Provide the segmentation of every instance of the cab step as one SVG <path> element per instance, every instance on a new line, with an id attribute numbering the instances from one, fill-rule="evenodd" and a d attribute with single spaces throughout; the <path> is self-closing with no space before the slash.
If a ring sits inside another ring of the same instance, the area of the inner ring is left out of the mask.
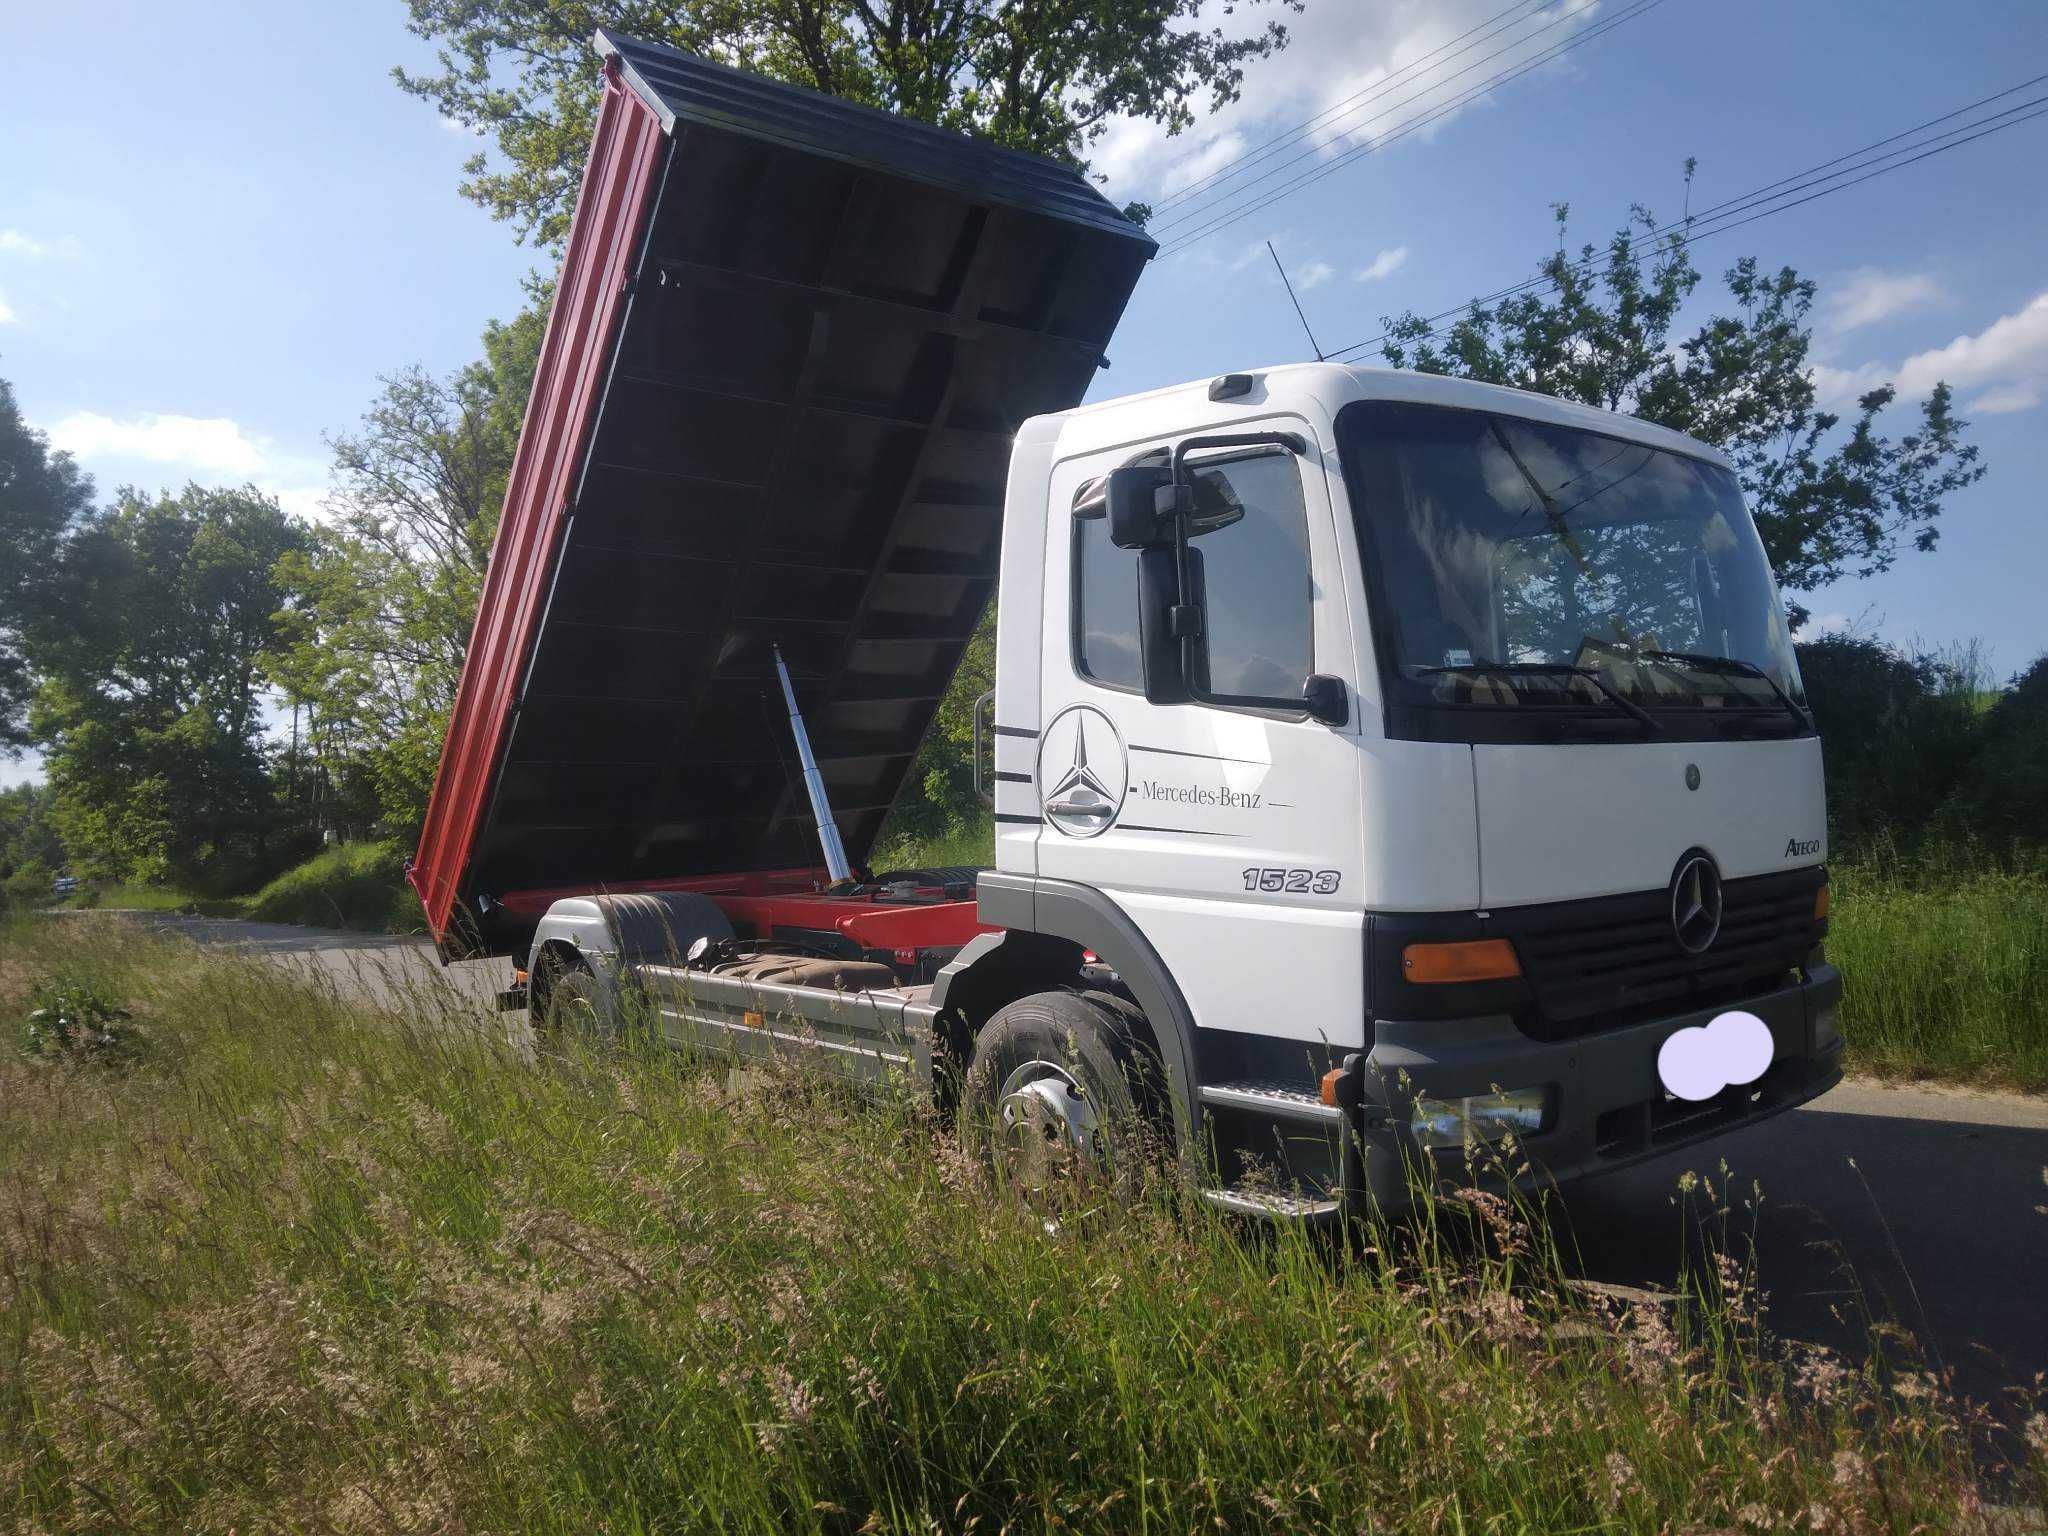
<path id="1" fill-rule="evenodd" d="M 1199 1096 L 1205 1105 L 1264 1114 L 1278 1118 L 1324 1126 L 1341 1126 L 1345 1118 L 1342 1108 L 1323 1103 L 1316 1086 L 1268 1079 L 1246 1079 L 1229 1082 L 1203 1084 Z"/>
<path id="2" fill-rule="evenodd" d="M 1202 1198 L 1211 1205 L 1233 1213 L 1281 1222 L 1317 1224 L 1334 1221 L 1341 1212 L 1341 1203 L 1334 1199 L 1317 1199 L 1266 1190 L 1209 1189 L 1202 1191 Z"/>

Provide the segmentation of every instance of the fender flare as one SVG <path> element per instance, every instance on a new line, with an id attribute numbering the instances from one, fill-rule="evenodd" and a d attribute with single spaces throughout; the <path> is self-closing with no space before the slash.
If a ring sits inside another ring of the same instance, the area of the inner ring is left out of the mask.
<path id="1" fill-rule="evenodd" d="M 981 919 L 1005 931 L 978 936 L 938 975 L 930 998 L 943 1012 L 958 983 L 979 968 L 1003 966 L 1006 946 L 1013 952 L 1019 947 L 1013 940 L 1037 936 L 1059 939 L 1091 952 L 1115 970 L 1137 1000 L 1156 1039 L 1167 1078 L 1177 1140 L 1183 1148 L 1191 1147 L 1200 1121 L 1198 1103 L 1199 1084 L 1193 1015 L 1170 971 L 1136 923 L 1114 901 L 1092 886 L 1061 880 L 983 872 L 978 888 Z"/>
<path id="2" fill-rule="evenodd" d="M 638 963 L 676 963 L 698 937 L 730 938 L 734 930 L 711 898 L 681 891 L 650 894 L 606 893 L 558 899 L 542 917 L 534 933 L 528 961 L 529 976 L 538 975 L 545 950 L 551 943 L 572 950 L 597 980 L 608 1008 L 618 1006 L 620 987 Z"/>

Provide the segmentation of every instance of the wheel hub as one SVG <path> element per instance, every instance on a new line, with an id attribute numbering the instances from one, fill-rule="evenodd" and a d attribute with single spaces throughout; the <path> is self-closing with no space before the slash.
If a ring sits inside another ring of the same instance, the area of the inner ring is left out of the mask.
<path id="1" fill-rule="evenodd" d="M 1082 1163 L 1093 1162 L 1100 1154 L 1100 1122 L 1095 1105 L 1071 1074 L 1057 1064 L 1034 1060 L 1012 1071 L 1004 1083 L 998 1103 L 999 1142 L 1012 1180 L 1027 1189 L 1041 1191 Z"/>

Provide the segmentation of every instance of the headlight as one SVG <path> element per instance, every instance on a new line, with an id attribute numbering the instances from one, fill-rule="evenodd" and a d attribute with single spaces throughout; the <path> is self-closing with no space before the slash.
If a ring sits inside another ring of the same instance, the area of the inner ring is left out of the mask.
<path id="1" fill-rule="evenodd" d="M 1526 1136 L 1542 1129 L 1549 1099 L 1549 1089 L 1540 1087 L 1444 1099 L 1419 1097 L 1412 1103 L 1410 1127 L 1420 1147 L 1427 1149 L 1493 1142 L 1511 1133 Z"/>

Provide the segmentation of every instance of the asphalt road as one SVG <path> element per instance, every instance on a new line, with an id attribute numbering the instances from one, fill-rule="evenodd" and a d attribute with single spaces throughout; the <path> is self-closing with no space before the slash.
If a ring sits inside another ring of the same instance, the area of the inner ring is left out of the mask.
<path id="1" fill-rule="evenodd" d="M 1669 1285 L 1682 1249 L 1678 1180 L 1689 1169 L 1726 1183 L 1732 1198 L 1728 1226 L 1739 1242 L 1752 1241 L 1770 1321 L 1780 1334 L 1858 1349 L 1867 1320 L 1900 1324 L 1975 1397 L 1990 1398 L 2048 1368 L 2048 1099 L 1851 1081 L 1809 1105 L 1722 1140 L 1689 1148 L 1568 1190 L 1565 1224 L 1590 1278 L 1632 1285 Z M 381 1002 L 408 994 L 488 1009 L 507 978 L 503 960 L 441 966 L 425 942 L 257 923 L 136 914 L 203 943 L 239 946 Z"/>

